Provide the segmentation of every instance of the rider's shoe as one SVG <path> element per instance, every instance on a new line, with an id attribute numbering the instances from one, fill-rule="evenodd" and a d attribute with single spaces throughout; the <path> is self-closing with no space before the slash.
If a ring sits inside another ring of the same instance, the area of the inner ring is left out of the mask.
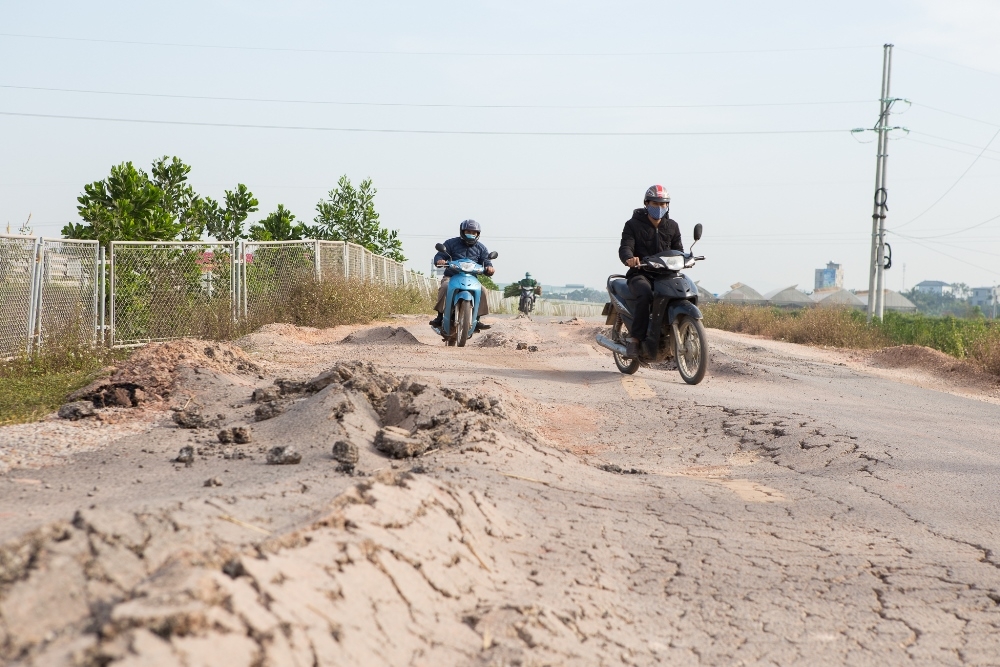
<path id="1" fill-rule="evenodd" d="M 443 314 L 439 313 L 436 318 L 430 321 L 429 325 L 433 327 L 438 327 L 442 326 L 443 322 Z"/>
<path id="2" fill-rule="evenodd" d="M 639 353 L 640 341 L 630 337 L 626 342 L 626 352 L 625 357 L 627 358 L 634 359 L 639 357 Z"/>
<path id="3" fill-rule="evenodd" d="M 476 332 L 488 329 L 492 328 L 491 327 L 491 325 L 486 324 L 481 321 L 482 320 L 477 320 L 476 326 L 475 329 Z"/>

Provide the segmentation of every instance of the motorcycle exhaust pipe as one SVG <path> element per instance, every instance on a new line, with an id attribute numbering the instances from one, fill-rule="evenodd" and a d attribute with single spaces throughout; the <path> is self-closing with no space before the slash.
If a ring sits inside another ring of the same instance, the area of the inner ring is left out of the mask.
<path id="1" fill-rule="evenodd" d="M 596 334 L 596 340 L 597 344 L 618 354 L 624 357 L 626 354 L 626 347 L 613 341 L 601 334 Z"/>

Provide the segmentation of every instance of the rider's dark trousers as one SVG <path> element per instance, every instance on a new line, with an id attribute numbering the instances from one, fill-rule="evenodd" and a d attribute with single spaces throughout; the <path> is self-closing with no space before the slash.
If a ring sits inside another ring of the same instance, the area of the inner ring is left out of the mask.
<path id="1" fill-rule="evenodd" d="M 439 287 L 438 299 L 434 309 L 439 313 L 443 313 L 445 309 L 445 301 L 450 277 L 443 277 Z M 485 290 L 481 294 L 478 316 L 489 315 L 488 298 L 487 300 Z"/>
<path id="2" fill-rule="evenodd" d="M 646 338 L 653 295 L 653 283 L 648 277 L 642 274 L 636 274 L 628 279 L 629 289 L 636 301 L 635 312 L 633 316 L 633 324 L 629 334 L 641 342 Z"/>

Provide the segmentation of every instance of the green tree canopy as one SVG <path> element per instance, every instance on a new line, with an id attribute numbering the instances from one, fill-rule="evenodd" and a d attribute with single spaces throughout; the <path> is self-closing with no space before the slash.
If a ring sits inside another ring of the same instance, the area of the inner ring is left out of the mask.
<path id="1" fill-rule="evenodd" d="M 200 240 L 206 231 L 217 240 L 228 241 L 244 237 L 242 226 L 249 214 L 257 210 L 258 202 L 244 185 L 239 183 L 233 191 L 226 191 L 225 207 L 220 206 L 214 199 L 199 196 L 187 182 L 191 168 L 176 157 L 163 156 L 152 163 L 152 176 L 128 162 L 112 167 L 108 178 L 84 186 L 84 193 L 78 197 L 78 211 L 83 223 L 69 223 L 62 230 L 63 237 L 79 239 L 96 239 L 105 245 L 111 241 L 141 241 Z"/>
<path id="2" fill-rule="evenodd" d="M 306 233 L 318 239 L 346 241 L 360 245 L 374 253 L 384 255 L 399 262 L 405 261 L 402 251 L 402 244 L 398 237 L 398 231 L 383 228 L 379 221 L 379 215 L 375 210 L 373 202 L 376 191 L 370 178 L 363 180 L 356 189 L 345 174 L 339 180 L 336 188 L 330 191 L 327 198 L 318 202 L 316 209 L 315 226 L 308 227 Z"/>
<path id="3" fill-rule="evenodd" d="M 302 239 L 308 233 L 308 228 L 300 223 L 293 224 L 296 217 L 280 203 L 276 210 L 250 228 L 250 239 L 257 241 L 274 241 L 297 240 Z"/>
<path id="4" fill-rule="evenodd" d="M 137 168 L 129 161 L 113 167 L 108 178 L 84 186 L 84 193 L 78 197 L 78 212 L 85 224 L 69 223 L 61 231 L 66 238 L 87 239 L 96 239 L 105 245 L 113 240 L 163 241 L 176 239 L 182 230 L 182 225 L 175 220 L 165 204 L 163 191 L 151 181 L 147 173 Z"/>

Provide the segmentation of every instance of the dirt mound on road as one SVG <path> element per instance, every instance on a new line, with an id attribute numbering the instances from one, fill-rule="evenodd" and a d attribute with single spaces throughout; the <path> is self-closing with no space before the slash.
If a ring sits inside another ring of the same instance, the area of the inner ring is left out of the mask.
<path id="1" fill-rule="evenodd" d="M 382 326 L 355 332 L 348 335 L 340 342 L 346 344 L 381 344 L 404 345 L 420 345 L 419 340 L 411 333 L 403 327 Z"/>
<path id="2" fill-rule="evenodd" d="M 927 347 L 912 345 L 902 345 L 881 350 L 872 354 L 869 360 L 869 364 L 878 368 L 914 368 L 932 372 L 976 372 L 972 366 L 947 354 Z"/>
<path id="3" fill-rule="evenodd" d="M 91 400 L 98 407 L 116 406 L 121 407 L 133 407 L 145 402 L 161 400 L 169 397 L 177 381 L 179 368 L 185 367 L 214 370 L 223 373 L 257 374 L 260 369 L 243 350 L 231 344 L 190 339 L 178 340 L 151 344 L 137 350 L 127 359 L 116 366 L 110 376 L 99 380 L 71 395 L 69 400 Z"/>

